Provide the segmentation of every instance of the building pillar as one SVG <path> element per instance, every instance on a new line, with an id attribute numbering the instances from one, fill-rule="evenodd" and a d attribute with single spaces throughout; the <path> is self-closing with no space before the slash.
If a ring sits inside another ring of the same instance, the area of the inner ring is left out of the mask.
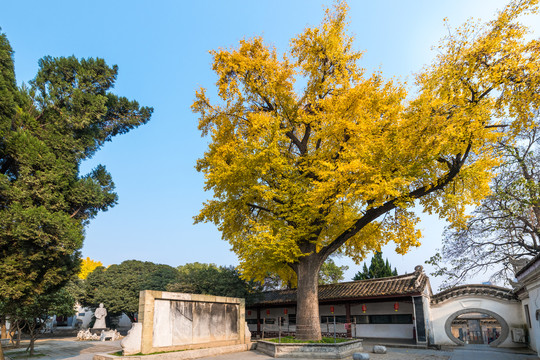
<path id="1" fill-rule="evenodd" d="M 423 300 L 423 296 L 413 296 L 413 305 L 415 322 L 416 336 L 416 342 L 419 343 L 419 342 L 423 343 L 427 342 L 426 330 L 426 324 L 424 311 Z"/>
<path id="2" fill-rule="evenodd" d="M 261 332 L 261 316 L 261 311 L 260 307 L 257 307 L 257 333 L 260 334 Z"/>
<path id="3" fill-rule="evenodd" d="M 352 337 L 351 324 L 351 314 L 350 303 L 346 303 L 345 305 L 346 315 L 346 323 L 347 323 L 346 327 L 347 338 L 351 338 Z"/>

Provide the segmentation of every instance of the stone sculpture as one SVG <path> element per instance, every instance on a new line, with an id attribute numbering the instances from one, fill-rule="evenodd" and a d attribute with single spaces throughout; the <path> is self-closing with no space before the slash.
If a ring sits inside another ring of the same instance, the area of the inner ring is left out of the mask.
<path id="1" fill-rule="evenodd" d="M 105 320 L 107 315 L 107 311 L 103 303 L 100 303 L 94 314 L 94 315 L 96 319 L 93 329 L 105 329 L 106 327 L 106 322 Z"/>
<path id="2" fill-rule="evenodd" d="M 248 326 L 247 322 L 245 322 L 244 339 L 244 343 L 249 344 L 251 343 L 251 333 Z"/>
<path id="3" fill-rule="evenodd" d="M 122 338 L 121 334 L 117 330 L 113 330 L 107 331 L 102 330 L 100 335 L 96 332 L 92 333 L 90 329 L 85 330 L 80 330 L 77 335 L 77 339 L 83 341 L 89 340 L 100 341 L 108 341 L 106 340 L 114 341 Z"/>
<path id="4" fill-rule="evenodd" d="M 101 335 L 99 340 L 102 341 L 115 341 L 115 340 L 123 338 L 120 333 L 116 330 L 112 330 L 104 331 L 102 329 Z"/>
<path id="5" fill-rule="evenodd" d="M 100 340 L 100 335 L 96 334 L 94 334 L 89 330 L 91 329 L 88 329 L 84 330 L 80 330 L 77 335 L 77 339 L 82 341 L 87 340 Z"/>
<path id="6" fill-rule="evenodd" d="M 141 352 L 142 336 L 142 323 L 133 323 L 131 328 L 128 333 L 126 337 L 122 340 L 121 344 L 123 351 L 123 355 L 132 355 Z"/>

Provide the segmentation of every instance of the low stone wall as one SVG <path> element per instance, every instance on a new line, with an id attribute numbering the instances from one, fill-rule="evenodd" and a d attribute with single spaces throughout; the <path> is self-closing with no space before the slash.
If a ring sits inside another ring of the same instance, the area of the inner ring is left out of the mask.
<path id="1" fill-rule="evenodd" d="M 242 344 L 238 345 L 233 345 L 214 348 L 210 348 L 163 353 L 150 355 L 143 355 L 139 356 L 135 355 L 125 356 L 117 356 L 103 353 L 94 355 L 93 360 L 187 360 L 233 353 L 246 351 L 251 349 L 251 345 L 247 344 Z"/>
<path id="2" fill-rule="evenodd" d="M 362 339 L 353 340 L 334 344 L 322 343 L 277 343 L 261 340 L 257 342 L 257 350 L 275 358 L 279 358 L 283 357 L 290 358 L 330 359 L 346 359 L 351 357 L 355 352 L 359 352 L 363 350 Z"/>

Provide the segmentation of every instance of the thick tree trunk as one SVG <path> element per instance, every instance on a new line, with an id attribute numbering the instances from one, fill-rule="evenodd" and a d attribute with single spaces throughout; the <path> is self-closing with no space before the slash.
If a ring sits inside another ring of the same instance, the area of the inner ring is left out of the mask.
<path id="1" fill-rule="evenodd" d="M 0 324 L 1 328 L 0 333 L 0 339 L 6 339 L 8 338 L 7 333 L 6 324 L 6 320 L 7 319 L 4 318 L 0 319 Z"/>
<path id="2" fill-rule="evenodd" d="M 296 269 L 298 283 L 297 290 L 297 315 L 296 338 L 300 340 L 321 340 L 321 334 L 319 312 L 318 289 L 318 273 L 322 262 L 319 256 L 312 254 L 312 255 L 301 258 Z"/>
<path id="3" fill-rule="evenodd" d="M 0 343 L 0 360 L 5 360 L 2 347 L 1 342 Z"/>
<path id="4" fill-rule="evenodd" d="M 34 355 L 34 346 L 37 335 L 37 328 L 35 320 L 34 320 L 32 324 L 29 324 L 30 340 L 30 342 L 26 350 L 29 354 L 30 357 Z"/>

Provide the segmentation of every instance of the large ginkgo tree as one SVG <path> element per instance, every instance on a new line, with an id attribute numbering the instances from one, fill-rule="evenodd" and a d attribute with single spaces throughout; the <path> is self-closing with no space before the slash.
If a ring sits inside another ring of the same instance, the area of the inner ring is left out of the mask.
<path id="1" fill-rule="evenodd" d="M 340 252 L 359 262 L 369 253 L 393 240 L 399 253 L 405 253 L 412 246 L 418 246 L 421 233 L 415 227 L 419 220 L 411 208 L 419 204 L 427 213 L 435 213 L 459 227 L 465 223 L 464 207 L 477 203 L 489 193 L 490 171 L 500 160 L 494 145 L 500 138 L 529 127 L 540 104 L 540 44 L 538 40 L 525 40 L 526 29 L 516 21 L 525 13 L 536 13 L 536 1 L 517 1 L 511 3 L 491 21 L 481 26 L 467 23 L 442 40 L 436 60 L 416 75 L 415 87 L 411 92 L 399 81 L 385 79 L 381 73 L 366 74 L 359 64 L 362 53 L 353 48 L 353 38 L 347 33 L 347 4 L 339 3 L 327 11 L 320 27 L 309 28 L 292 40 L 290 51 L 282 57 L 259 37 L 242 40 L 237 48 L 213 51 L 213 69 L 218 77 L 217 86 L 220 102 L 211 102 L 204 88 L 197 91 L 193 109 L 199 116 L 199 127 L 203 135 L 211 137 L 208 149 L 196 165 L 205 177 L 205 190 L 213 190 L 213 198 L 206 202 L 196 220 L 214 222 L 240 258 L 240 268 L 246 278 L 264 279 L 269 271 L 297 281 L 297 337 L 301 339 L 320 339 L 317 283 L 319 268 L 331 253 Z"/>

